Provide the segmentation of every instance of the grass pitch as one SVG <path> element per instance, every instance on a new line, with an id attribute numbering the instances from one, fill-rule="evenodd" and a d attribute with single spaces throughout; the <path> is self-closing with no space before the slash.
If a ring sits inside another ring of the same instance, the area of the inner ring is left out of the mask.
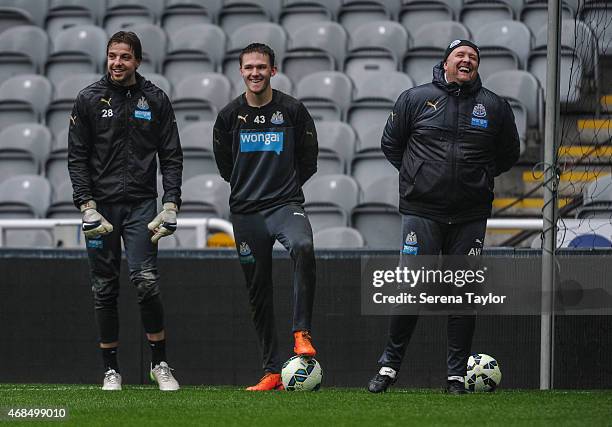
<path id="1" fill-rule="evenodd" d="M 122 392 L 102 392 L 98 385 L 24 385 L 0 384 L 0 425 L 27 425 L 36 421 L 9 419 L 5 414 L 9 408 L 67 408 L 68 415 L 66 420 L 46 421 L 46 425 L 111 426 L 200 426 L 204 425 L 223 426 L 269 426 L 273 425 L 300 426 L 363 426 L 496 425 L 612 426 L 612 391 L 522 391 L 502 390 L 492 393 L 450 396 L 439 390 L 405 390 L 397 389 L 381 395 L 373 395 L 362 389 L 343 389 L 325 388 L 315 393 L 293 392 L 247 392 L 234 387 L 184 387 L 180 391 L 162 393 L 153 386 L 125 386 Z"/>

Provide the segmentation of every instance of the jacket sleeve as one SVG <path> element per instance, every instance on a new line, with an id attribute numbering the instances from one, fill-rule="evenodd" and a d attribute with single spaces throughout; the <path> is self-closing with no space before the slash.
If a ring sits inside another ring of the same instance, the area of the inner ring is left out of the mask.
<path id="1" fill-rule="evenodd" d="M 303 104 L 300 104 L 298 114 L 295 138 L 296 138 L 296 166 L 298 181 L 301 186 L 317 171 L 318 143 L 316 128 L 313 120 L 309 113 Z"/>
<path id="2" fill-rule="evenodd" d="M 176 121 L 173 109 L 168 97 L 164 94 L 162 103 L 162 117 L 160 127 L 158 154 L 164 192 L 162 199 L 162 203 L 171 202 L 177 204 L 180 208 L 181 202 L 181 193 L 183 162 L 183 155 Z"/>
<path id="3" fill-rule="evenodd" d="M 501 128 L 499 142 L 496 152 L 496 167 L 495 176 L 497 176 L 511 168 L 518 160 L 520 153 L 520 142 L 513 112 L 507 101 L 503 100 L 503 114 L 504 120 Z"/>
<path id="4" fill-rule="evenodd" d="M 91 179 L 89 162 L 90 152 L 90 145 L 92 142 L 92 131 L 89 116 L 87 110 L 86 98 L 80 93 L 77 97 L 69 119 L 68 148 L 68 169 L 73 189 L 73 201 L 76 207 L 78 207 L 89 200 L 93 200 L 93 196 Z"/>
<path id="5" fill-rule="evenodd" d="M 225 181 L 230 182 L 231 177 L 233 170 L 233 162 L 232 145 L 233 147 L 232 135 L 226 127 L 221 113 L 218 115 L 213 128 L 213 149 L 216 163 L 221 176 Z"/>
<path id="6" fill-rule="evenodd" d="M 398 171 L 401 168 L 403 155 L 406 148 L 410 133 L 409 100 L 410 102 L 409 91 L 404 91 L 398 98 L 387 120 L 381 140 L 381 149 L 388 160 Z"/>

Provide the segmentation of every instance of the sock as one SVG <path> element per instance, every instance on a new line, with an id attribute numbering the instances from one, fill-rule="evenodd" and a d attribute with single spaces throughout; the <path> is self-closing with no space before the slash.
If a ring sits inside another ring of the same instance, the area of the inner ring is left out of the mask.
<path id="1" fill-rule="evenodd" d="M 447 380 L 450 381 L 457 381 L 463 383 L 464 383 L 464 377 L 455 375 L 451 376 L 448 376 Z"/>
<path id="2" fill-rule="evenodd" d="M 104 367 L 105 372 L 111 369 L 119 373 L 119 367 L 117 359 L 117 355 L 118 347 L 114 347 L 112 348 L 101 348 L 103 357 Z"/>
<path id="3" fill-rule="evenodd" d="M 161 363 L 159 362 L 166 361 L 167 363 L 165 347 L 166 341 L 165 339 L 158 341 L 153 341 L 149 340 L 151 350 L 152 362 L 152 368 Z"/>

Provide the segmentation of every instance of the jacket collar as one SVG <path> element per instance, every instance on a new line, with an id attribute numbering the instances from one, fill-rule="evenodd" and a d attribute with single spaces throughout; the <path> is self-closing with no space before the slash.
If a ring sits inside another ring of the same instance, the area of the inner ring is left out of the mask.
<path id="1" fill-rule="evenodd" d="M 482 87 L 481 79 L 479 74 L 477 74 L 476 79 L 470 82 L 460 85 L 455 82 L 447 83 L 444 74 L 443 60 L 433 68 L 433 84 L 449 93 L 450 95 L 457 96 L 468 96 L 480 90 Z"/>

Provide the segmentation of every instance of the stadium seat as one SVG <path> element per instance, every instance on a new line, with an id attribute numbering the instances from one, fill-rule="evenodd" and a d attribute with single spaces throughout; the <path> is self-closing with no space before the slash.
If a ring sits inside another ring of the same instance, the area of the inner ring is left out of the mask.
<path id="1" fill-rule="evenodd" d="M 257 22 L 259 23 L 248 24 L 241 27 L 229 35 L 229 40 L 227 49 L 223 63 L 223 72 L 233 82 L 235 74 L 240 67 L 239 58 L 239 54 L 245 47 L 253 42 L 253 35 L 257 33 L 257 38 L 258 42 L 267 44 L 274 50 L 275 56 L 275 64 L 279 68 L 282 63 L 287 43 L 287 39 L 286 34 L 283 28 L 277 24 L 265 22 Z M 283 71 L 281 67 L 279 71 Z"/>
<path id="2" fill-rule="evenodd" d="M 351 173 L 354 178 L 362 189 L 367 187 L 372 183 L 384 177 L 392 176 L 398 179 L 398 172 L 388 161 L 380 149 L 379 151 L 370 151 L 356 154 L 352 162 Z"/>
<path id="3" fill-rule="evenodd" d="M 54 93 L 53 98 L 46 111 L 46 116 L 45 123 L 54 136 L 56 135 L 68 125 L 69 121 L 69 117 L 72 111 L 77 96 L 80 91 L 91 84 L 100 80 L 101 76 L 97 74 L 78 74 L 69 77 L 57 85 Z"/>
<path id="4" fill-rule="evenodd" d="M 340 72 L 332 71 L 328 72 L 322 71 L 304 77 L 296 86 L 296 97 L 302 101 L 309 111 L 314 120 L 339 120 L 343 119 L 346 109 L 349 105 L 351 100 L 353 89 L 352 83 L 346 75 Z"/>
<path id="5" fill-rule="evenodd" d="M 107 8 L 103 21 L 103 28 L 110 37 L 118 31 L 130 31 L 133 26 L 143 24 L 153 24 L 157 22 L 157 17 L 163 6 L 163 0 L 156 0 L 143 2 L 138 0 L 108 0 Z"/>
<path id="6" fill-rule="evenodd" d="M 194 176 L 204 174 L 214 174 L 218 172 L 214 157 L 212 139 L 214 122 L 210 121 L 201 121 L 189 125 L 184 128 L 181 133 L 181 144 L 183 152 L 183 180 L 185 181 Z"/>
<path id="7" fill-rule="evenodd" d="M 188 76 L 179 82 L 175 87 L 175 95 L 173 101 L 173 105 L 176 117 L 177 123 L 180 129 L 186 125 L 196 121 L 210 121 L 215 120 L 217 111 L 223 107 L 229 102 L 231 94 L 231 85 L 225 76 L 217 73 L 201 73 Z"/>
<path id="8" fill-rule="evenodd" d="M 64 182 L 70 180 L 68 170 L 67 160 L 68 154 L 68 138 L 69 130 L 67 126 L 53 137 L 50 154 L 45 163 L 45 174 L 52 188 L 57 188 Z"/>
<path id="9" fill-rule="evenodd" d="M 401 217 L 398 212 L 399 200 L 399 193 L 398 189 L 399 183 L 397 173 L 393 167 L 389 165 L 396 173 L 386 176 L 382 175 L 378 178 L 374 178 L 364 185 L 362 202 L 352 210 L 351 225 L 361 232 L 369 248 L 399 248 L 401 244 Z"/>
<path id="10" fill-rule="evenodd" d="M 470 31 L 461 23 L 454 21 L 436 21 L 425 27 L 423 26 L 416 30 L 411 31 L 410 35 L 412 39 L 411 51 L 418 49 L 428 49 L 432 48 L 445 50 L 451 41 L 458 39 L 471 39 Z"/>
<path id="11" fill-rule="evenodd" d="M 612 56 L 612 30 L 610 27 L 610 22 L 612 22 L 612 11 L 609 4 L 606 2 L 595 2 L 591 3 L 587 2 L 580 11 L 581 20 L 589 25 L 593 31 L 597 35 L 598 45 L 598 51 L 600 55 Z"/>
<path id="12" fill-rule="evenodd" d="M 472 34 L 475 34 L 484 23 L 488 23 L 497 21 L 514 20 L 514 13 L 512 9 L 508 4 L 501 2 L 491 2 L 487 0 L 475 0 L 470 2 L 466 2 L 462 8 L 459 20 L 469 29 Z"/>
<path id="13" fill-rule="evenodd" d="M 357 1 L 345 0 L 339 8 L 337 16 L 337 21 L 351 34 L 355 32 L 358 28 L 364 24 L 376 21 L 390 21 L 392 18 L 390 13 L 382 2 L 363 0 Z"/>
<path id="14" fill-rule="evenodd" d="M 159 26 L 151 24 L 137 24 L 128 29 L 137 34 L 141 41 L 142 49 L 142 60 L 139 69 L 140 73 L 150 72 L 157 73 L 161 71 L 162 62 L 166 54 L 167 46 L 167 38 L 166 34 Z"/>
<path id="15" fill-rule="evenodd" d="M 0 85 L 0 130 L 12 124 L 30 122 L 41 122 L 45 111 L 50 102 L 52 91 L 52 84 L 43 76 L 31 74 L 13 76 Z"/>
<path id="16" fill-rule="evenodd" d="M 45 74 L 54 85 L 58 83 L 67 77 L 74 74 L 95 73 L 105 69 L 106 57 L 107 34 L 101 28 L 93 26 L 75 26 L 62 31 L 53 39 L 53 48 L 52 52 L 49 56 L 45 68 Z"/>
<path id="17" fill-rule="evenodd" d="M 181 217 L 190 218 L 212 217 L 229 218 L 229 202 L 230 188 L 229 183 L 225 182 L 218 174 L 202 174 L 190 178 L 184 182 L 182 189 Z"/>
<path id="18" fill-rule="evenodd" d="M 429 26 L 441 21 L 447 22 L 452 20 L 457 13 L 446 2 L 418 1 L 412 2 L 405 2 L 402 6 L 399 17 L 400 23 L 412 37 L 412 41 L 418 41 L 417 33 L 423 33 L 423 30 L 429 28 Z M 435 35 L 433 28 L 430 34 Z"/>
<path id="19" fill-rule="evenodd" d="M 312 25 L 316 23 L 328 22 L 333 21 L 337 11 L 341 3 L 341 0 L 329 1 L 322 2 L 297 0 L 291 0 L 284 3 L 279 16 L 279 23 L 291 38 L 294 32 L 299 30 L 306 25 Z"/>
<path id="20" fill-rule="evenodd" d="M 439 48 L 418 48 L 409 50 L 404 57 L 402 68 L 405 73 L 410 76 L 416 85 L 421 85 L 427 83 L 431 83 L 433 79 L 433 67 L 443 60 L 445 49 Z"/>
<path id="21" fill-rule="evenodd" d="M 486 47 L 495 49 L 504 52 L 508 52 L 512 55 L 516 55 L 521 69 L 526 67 L 527 60 L 531 47 L 531 34 L 529 28 L 517 21 L 497 21 L 486 23 L 479 26 L 474 36 L 474 41 L 481 49 Z"/>
<path id="22" fill-rule="evenodd" d="M 364 75 L 359 75 L 354 79 L 355 89 L 355 94 L 347 115 L 349 124 L 354 128 L 358 140 L 357 151 L 376 150 L 380 150 L 380 138 L 387 119 L 397 99 L 402 92 L 415 86 L 410 77 L 404 73 L 396 72 L 375 72 Z"/>
<path id="23" fill-rule="evenodd" d="M 375 71 L 398 71 L 398 65 L 407 49 L 409 40 L 406 30 L 398 22 L 384 21 L 368 22 L 349 33 L 349 51 L 345 60 L 344 67 L 345 73 L 353 79 L 357 74 Z"/>
<path id="24" fill-rule="evenodd" d="M 319 148 L 319 154 L 317 164 L 317 172 L 315 176 L 330 174 L 339 174 L 348 173 L 349 169 L 355 150 L 356 139 L 354 131 L 347 123 L 340 121 L 318 121 L 316 124 Z"/>
<path id="25" fill-rule="evenodd" d="M 44 69 L 44 65 L 48 55 L 49 43 L 49 39 L 45 31 L 38 27 L 32 26 L 17 26 L 0 33 L 0 83 L 15 75 L 22 74 L 40 74 Z"/>
<path id="26" fill-rule="evenodd" d="M 30 0 L 2 0 L 0 7 L 0 33 L 13 26 L 24 25 L 35 25 L 39 27 L 42 27 L 44 23 L 44 18 L 47 11 L 47 0 L 39 1 L 38 2 Z"/>
<path id="27" fill-rule="evenodd" d="M 221 8 L 222 0 L 166 0 L 166 5 L 161 17 L 161 25 L 170 38 L 177 31 L 192 25 L 203 24 L 212 24 L 215 20 L 218 10 Z"/>
<path id="28" fill-rule="evenodd" d="M 543 126 L 543 105 L 542 90 L 536 78 L 530 72 L 519 70 L 508 70 L 495 73 L 483 81 L 483 85 L 497 94 L 507 99 L 513 100 L 525 106 L 527 113 L 526 127 L 540 130 Z"/>
<path id="29" fill-rule="evenodd" d="M 44 28 L 45 28 L 50 39 L 53 40 L 56 35 L 63 30 L 74 26 L 83 25 L 101 25 L 106 8 L 106 3 L 98 0 L 50 0 L 49 8 L 46 15 Z"/>
<path id="30" fill-rule="evenodd" d="M 284 56 L 282 67 L 283 72 L 290 77 L 293 82 L 298 83 L 306 75 L 319 71 L 329 71 L 338 70 L 343 66 L 345 53 L 347 48 L 347 36 L 343 27 L 336 22 L 316 22 L 303 26 L 294 32 L 288 43 L 288 49 Z"/>
<path id="31" fill-rule="evenodd" d="M 225 51 L 226 37 L 220 28 L 212 24 L 196 24 L 176 31 L 170 38 L 169 50 L 163 63 L 163 74 L 175 86 L 184 78 L 197 73 L 214 72 L 219 68 Z"/>
<path id="32" fill-rule="evenodd" d="M 73 189 L 71 181 L 67 180 L 62 182 L 56 187 L 52 187 L 51 199 L 51 203 L 47 211 L 46 218 L 63 218 L 80 219 L 82 216 L 81 212 L 75 206 L 73 200 Z"/>
<path id="33" fill-rule="evenodd" d="M 231 37 L 234 32 L 247 25 L 255 23 L 269 23 L 274 20 L 271 15 L 261 3 L 239 1 L 231 1 L 225 0 L 221 9 L 218 15 L 218 25 Z"/>
<path id="34" fill-rule="evenodd" d="M 526 25 L 534 36 L 545 26 L 547 26 L 548 20 L 547 1 L 527 1 L 521 10 L 520 21 Z M 561 11 L 562 17 L 561 15 L 562 20 L 569 19 L 573 19 L 575 14 L 571 7 L 563 0 Z"/>
<path id="35" fill-rule="evenodd" d="M 0 217 L 5 218 L 44 218 L 50 203 L 51 189 L 49 182 L 43 177 L 36 175 L 26 175 L 13 176 L 0 183 Z"/>
<path id="36" fill-rule="evenodd" d="M 313 242 L 315 249 L 352 249 L 364 247 L 365 243 L 363 237 L 359 231 L 350 227 L 333 227 L 320 230 L 313 235 Z"/>
<path id="37" fill-rule="evenodd" d="M 170 98 L 173 96 L 173 92 L 172 85 L 166 78 L 166 77 L 160 74 L 152 73 L 147 73 L 142 76 L 165 92 Z"/>
<path id="38" fill-rule="evenodd" d="M 340 226 L 346 226 L 348 222 L 348 214 L 357 203 L 359 196 L 359 187 L 355 180 L 349 176 L 343 175 L 322 175 L 314 177 L 305 184 L 303 188 L 305 200 L 304 207 L 309 217 L 314 233 L 325 228 Z"/>
<path id="39" fill-rule="evenodd" d="M 23 123 L 9 126 L 0 131 L 0 182 L 13 176 L 26 174 L 31 175 L 40 174 L 43 169 L 44 161 L 47 157 L 50 151 L 51 143 L 51 135 L 48 129 L 44 126 L 37 123 Z"/>

